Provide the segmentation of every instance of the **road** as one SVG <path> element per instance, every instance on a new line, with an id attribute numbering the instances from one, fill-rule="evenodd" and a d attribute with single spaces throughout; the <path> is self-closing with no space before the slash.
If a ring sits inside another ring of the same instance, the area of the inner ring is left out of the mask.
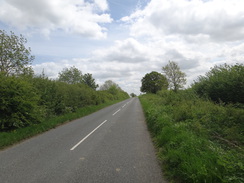
<path id="1" fill-rule="evenodd" d="M 130 183 L 160 183 L 165 182 L 162 177 L 161 170 L 156 159 L 155 152 L 148 132 L 140 103 L 138 98 L 132 98 L 108 107 L 90 115 L 58 127 L 47 132 L 27 140 L 10 148 L 0 151 L 0 183 L 27 183 L 31 182 L 40 183 Z"/>

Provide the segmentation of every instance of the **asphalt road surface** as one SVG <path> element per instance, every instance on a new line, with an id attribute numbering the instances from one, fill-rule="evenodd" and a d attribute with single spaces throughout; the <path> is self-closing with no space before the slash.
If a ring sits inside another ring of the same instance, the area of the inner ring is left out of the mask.
<path id="1" fill-rule="evenodd" d="M 58 127 L 54 129 L 25 141 L 10 148 L 0 151 L 0 183 L 27 183 L 31 182 L 40 183 L 130 183 L 160 183 L 164 182 L 160 168 L 158 164 L 153 146 L 148 132 L 140 103 L 138 98 L 132 98 L 103 109 L 90 115 Z"/>

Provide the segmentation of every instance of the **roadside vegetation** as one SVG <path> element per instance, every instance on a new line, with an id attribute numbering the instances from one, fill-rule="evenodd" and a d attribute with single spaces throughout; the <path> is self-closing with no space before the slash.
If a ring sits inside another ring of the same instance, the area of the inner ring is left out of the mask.
<path id="1" fill-rule="evenodd" d="M 174 86 L 171 90 L 162 89 L 155 94 L 148 93 L 139 97 L 144 110 L 148 126 L 158 150 L 158 156 L 162 164 L 162 168 L 165 174 L 172 182 L 203 183 L 207 182 L 210 183 L 240 183 L 244 182 L 244 153 L 243 146 L 244 138 L 243 134 L 244 124 L 244 112 L 243 93 L 244 81 L 243 72 L 244 66 L 239 64 L 231 66 L 226 65 L 216 66 L 209 71 L 205 76 L 200 76 L 198 80 L 188 89 L 176 91 Z"/>
<path id="2" fill-rule="evenodd" d="M 73 67 L 69 68 L 65 68 L 59 73 L 59 77 L 54 80 L 48 78 L 44 73 L 39 76 L 35 74 L 30 65 L 34 58 L 30 53 L 30 48 L 25 48 L 26 39 L 22 36 L 16 36 L 13 32 L 9 35 L 4 31 L 0 31 L 0 116 L 0 149 L 26 138 L 47 130 L 67 121 L 75 119 L 96 111 L 104 107 L 125 99 L 129 98 L 129 95 L 125 92 L 115 83 L 109 80 L 102 85 L 103 89 L 97 90 L 98 86 L 90 73 L 83 74 L 78 68 Z"/>
<path id="3" fill-rule="evenodd" d="M 25 127 L 23 128 L 17 128 L 7 131 L 1 131 L 0 134 L 0 149 L 2 149 L 6 147 L 21 141 L 28 138 L 36 135 L 49 130 L 56 127 L 60 125 L 71 121 L 82 117 L 90 114 L 108 106 L 116 103 L 122 101 L 120 100 L 114 100 L 112 101 L 107 101 L 103 103 L 96 105 L 92 105 L 86 106 L 82 108 L 77 109 L 75 112 L 62 114 L 62 115 L 50 117 L 43 119 L 40 123 L 36 123 Z"/>
<path id="4" fill-rule="evenodd" d="M 118 89 L 112 85 L 108 90 L 98 91 L 83 83 L 77 83 L 71 84 L 56 80 L 51 80 L 44 76 L 28 76 L 24 75 L 20 76 L 7 76 L 3 74 L 0 74 L 0 132 L 0 148 L 2 148 L 13 143 L 41 132 L 45 131 L 67 121 L 69 121 L 86 115 L 104 107 L 123 100 L 129 98 L 129 95 L 121 89 Z"/>

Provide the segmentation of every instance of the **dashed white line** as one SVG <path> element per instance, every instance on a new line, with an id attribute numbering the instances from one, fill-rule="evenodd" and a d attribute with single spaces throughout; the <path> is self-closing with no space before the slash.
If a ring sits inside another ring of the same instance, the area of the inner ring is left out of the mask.
<path id="1" fill-rule="evenodd" d="M 121 107 L 123 108 L 128 104 L 125 104 Z"/>
<path id="2" fill-rule="evenodd" d="M 121 109 L 120 109 L 116 111 L 113 115 L 113 116 L 118 113 Z"/>
<path id="3" fill-rule="evenodd" d="M 104 121 L 92 131 L 85 137 L 74 146 L 70 149 L 72 151 L 84 141 L 91 135 L 99 128 L 105 123 L 108 121 L 106 120 Z"/>

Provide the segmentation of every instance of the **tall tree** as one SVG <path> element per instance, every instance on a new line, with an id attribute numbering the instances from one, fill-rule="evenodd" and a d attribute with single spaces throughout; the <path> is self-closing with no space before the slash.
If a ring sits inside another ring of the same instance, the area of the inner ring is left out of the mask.
<path id="1" fill-rule="evenodd" d="M 167 89 L 168 87 L 168 83 L 167 78 L 163 75 L 157 72 L 153 71 L 152 72 L 147 74 L 142 78 L 141 83 L 142 81 L 141 92 L 153 93 L 157 93 L 156 92 L 162 89 Z"/>
<path id="2" fill-rule="evenodd" d="M 12 32 L 11 31 L 9 36 L 4 30 L 0 30 L 0 72 L 5 74 L 6 75 L 12 75 L 21 74 L 25 72 L 34 59 L 34 58 L 35 57 L 30 54 L 31 50 L 30 48 L 26 48 L 25 45 L 27 43 L 27 39 L 22 36 L 23 35 L 17 36 Z"/>
<path id="3" fill-rule="evenodd" d="M 62 69 L 64 70 L 59 73 L 59 77 L 58 80 L 70 84 L 82 83 L 83 82 L 82 78 L 83 80 L 82 72 L 74 66 L 73 67 Z"/>
<path id="4" fill-rule="evenodd" d="M 84 84 L 88 85 L 90 87 L 95 90 L 96 90 L 96 87 L 97 89 L 99 85 L 95 83 L 95 79 L 91 76 L 93 75 L 89 73 L 85 74 L 84 73 L 83 80 Z"/>
<path id="5" fill-rule="evenodd" d="M 100 90 L 108 90 L 112 87 L 117 88 L 115 89 L 120 89 L 121 91 L 121 89 L 118 84 L 117 84 L 111 80 L 107 80 L 107 82 L 106 80 L 104 84 L 100 86 Z"/>
<path id="6" fill-rule="evenodd" d="M 169 83 L 170 88 L 174 90 L 175 92 L 182 88 L 183 88 L 186 83 L 186 74 L 180 70 L 180 68 L 177 63 L 173 61 L 169 61 L 167 65 L 164 67 L 162 67 L 163 72 L 166 76 Z"/>

